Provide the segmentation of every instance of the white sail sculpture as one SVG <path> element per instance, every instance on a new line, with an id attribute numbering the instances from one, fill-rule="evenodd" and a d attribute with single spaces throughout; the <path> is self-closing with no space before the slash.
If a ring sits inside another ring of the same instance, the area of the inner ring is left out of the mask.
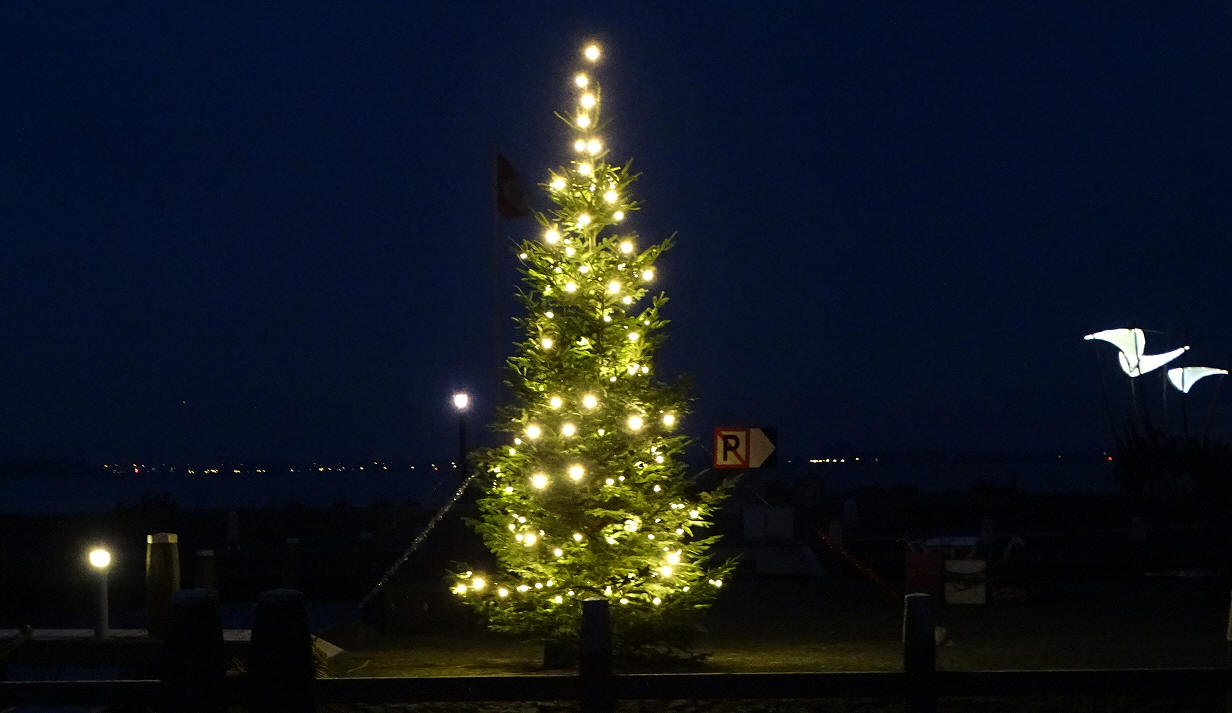
<path id="1" fill-rule="evenodd" d="M 1123 371 L 1131 377 L 1137 377 L 1154 370 L 1169 363 L 1191 347 L 1184 346 L 1165 353 L 1146 355 L 1145 350 L 1145 335 L 1140 328 L 1122 328 L 1118 329 L 1105 330 L 1084 336 L 1084 340 L 1101 340 L 1112 344 L 1119 349 L 1118 360 Z"/>
<path id="2" fill-rule="evenodd" d="M 1228 374 L 1228 370 L 1209 367 L 1180 367 L 1167 370 L 1167 378 L 1177 390 L 1187 394 L 1197 381 L 1208 376 Z"/>

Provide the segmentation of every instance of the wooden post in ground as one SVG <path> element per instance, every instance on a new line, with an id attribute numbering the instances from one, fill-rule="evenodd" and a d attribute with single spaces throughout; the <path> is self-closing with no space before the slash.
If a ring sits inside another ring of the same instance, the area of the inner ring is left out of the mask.
<path id="1" fill-rule="evenodd" d="M 225 676 L 224 646 L 217 594 L 205 589 L 190 589 L 177 592 L 170 602 L 168 623 L 161 666 L 163 710 L 169 713 L 216 713 L 223 709 L 222 689 Z"/>
<path id="2" fill-rule="evenodd" d="M 259 596 L 254 619 L 249 654 L 248 670 L 250 687 L 250 710 L 256 713 L 310 713 L 315 710 L 312 688 L 314 673 L 312 646 L 303 594 L 297 590 L 278 589 L 262 592 Z"/>
<path id="3" fill-rule="evenodd" d="M 169 628 L 170 608 L 173 595 L 180 590 L 180 571 L 178 547 L 178 536 L 174 533 L 164 533 L 147 534 L 146 571 L 146 590 L 147 628 L 150 637 L 162 639 L 166 637 Z"/>
<path id="4" fill-rule="evenodd" d="M 906 594 L 904 599 L 903 640 L 903 666 L 910 679 L 910 710 L 914 713 L 935 713 L 936 707 L 934 684 L 934 675 L 936 670 L 935 615 L 932 595 L 923 593 Z"/>
<path id="5" fill-rule="evenodd" d="M 579 669 L 582 690 L 581 701 L 581 713 L 611 713 L 615 710 L 612 686 L 612 658 L 609 607 L 607 599 L 591 598 L 582 602 L 582 618 Z"/>
<path id="6" fill-rule="evenodd" d="M 196 552 L 195 587 L 219 592 L 217 569 L 215 553 L 214 549 L 198 549 Z"/>
<path id="7" fill-rule="evenodd" d="M 1232 598 L 1230 598 L 1229 612 L 1225 638 L 1225 665 L 1232 668 Z M 1225 695 L 1225 709 L 1228 713 L 1232 713 L 1232 692 Z"/>

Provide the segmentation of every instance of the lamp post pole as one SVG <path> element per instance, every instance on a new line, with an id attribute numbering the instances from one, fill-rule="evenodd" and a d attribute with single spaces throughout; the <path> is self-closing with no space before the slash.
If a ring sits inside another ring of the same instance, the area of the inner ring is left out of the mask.
<path id="1" fill-rule="evenodd" d="M 453 394 L 453 403 L 458 413 L 458 448 L 459 446 L 457 465 L 461 480 L 465 480 L 467 474 L 466 411 L 469 405 L 469 395 L 463 392 Z"/>
<path id="2" fill-rule="evenodd" d="M 111 563 L 111 556 L 108 550 L 101 548 L 96 548 L 89 553 L 88 557 L 90 564 L 97 570 L 99 577 L 98 604 L 98 613 L 95 633 L 97 638 L 106 638 L 110 635 L 109 624 L 108 578 L 108 570 Z"/>

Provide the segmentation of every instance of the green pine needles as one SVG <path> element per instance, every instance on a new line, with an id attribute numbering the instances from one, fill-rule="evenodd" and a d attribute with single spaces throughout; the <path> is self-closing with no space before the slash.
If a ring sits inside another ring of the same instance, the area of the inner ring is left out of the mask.
<path id="1" fill-rule="evenodd" d="M 627 653 L 687 652 L 698 623 L 733 564 L 709 562 L 708 552 L 718 538 L 693 534 L 708 523 L 726 489 L 700 490 L 691 483 L 682 459 L 690 440 L 679 431 L 688 403 L 683 385 L 659 380 L 653 358 L 664 338 L 663 293 L 651 295 L 657 259 L 673 241 L 639 247 L 636 236 L 619 233 L 620 222 L 638 206 L 627 195 L 634 177 L 626 166 L 610 165 L 601 137 L 599 87 L 585 72 L 574 76 L 578 105 L 563 118 L 573 131 L 575 160 L 553 172 L 545 187 L 556 207 L 549 215 L 539 215 L 543 236 L 521 244 L 523 283 L 518 295 L 526 313 L 518 322 L 525 335 L 508 361 L 515 404 L 506 408 L 494 430 L 508 434 L 507 444 L 478 454 L 485 481 L 478 505 L 481 519 L 473 523 L 495 558 L 497 572 L 459 571 L 452 591 L 481 612 L 491 627 L 547 644 L 570 645 L 577 640 L 582 600 L 598 596 L 610 601 L 616 646 Z M 599 54 L 589 47 L 584 55 L 593 63 Z"/>

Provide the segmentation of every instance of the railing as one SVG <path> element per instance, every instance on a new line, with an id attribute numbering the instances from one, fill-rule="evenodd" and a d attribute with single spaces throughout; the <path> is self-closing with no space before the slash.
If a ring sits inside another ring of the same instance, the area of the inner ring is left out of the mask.
<path id="1" fill-rule="evenodd" d="M 285 589 L 263 593 L 254 622 L 247 675 L 225 675 L 216 597 L 202 590 L 188 590 L 177 595 L 173 607 L 173 625 L 166 639 L 163 677 L 158 680 L 0 682 L 0 705 L 147 705 L 170 713 L 205 710 L 212 704 L 248 705 L 257 710 L 307 711 L 313 703 L 378 703 L 579 700 L 583 713 L 612 713 L 617 700 L 679 700 L 870 698 L 907 700 L 915 713 L 935 712 L 937 700 L 952 697 L 998 697 L 1100 695 L 1147 697 L 1198 696 L 1219 697 L 1232 693 L 1232 668 L 986 671 L 936 671 L 932 600 L 926 593 L 905 596 L 903 636 L 903 672 L 613 674 L 607 601 L 596 599 L 584 602 L 578 674 L 574 675 L 512 675 L 467 677 L 313 678 L 311 652 L 302 595 Z"/>

